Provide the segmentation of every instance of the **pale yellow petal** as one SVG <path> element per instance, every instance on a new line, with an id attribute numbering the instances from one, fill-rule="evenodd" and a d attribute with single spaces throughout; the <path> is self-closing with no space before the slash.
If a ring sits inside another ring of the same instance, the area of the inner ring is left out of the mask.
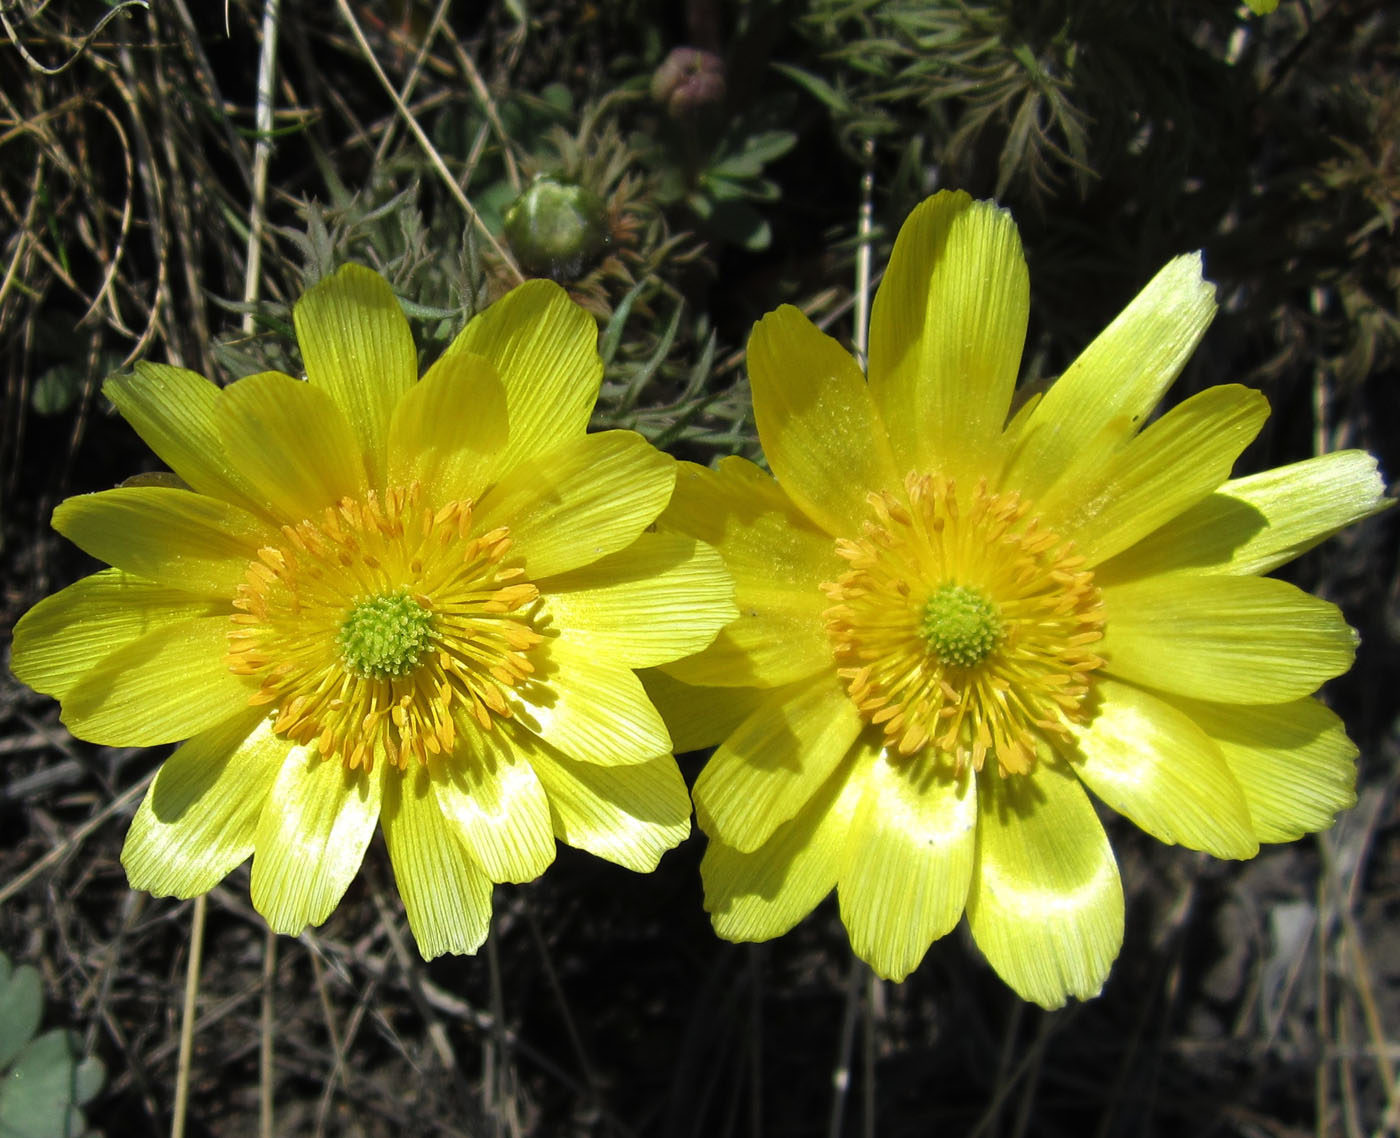
<path id="1" fill-rule="evenodd" d="M 478 500 L 497 476 L 497 459 L 509 435 L 504 389 L 492 363 L 479 356 L 460 352 L 437 367 L 403 396 L 394 410 L 389 431 L 388 484 L 402 487 L 420 481 L 436 504 L 463 499 Z"/>
<path id="2" fill-rule="evenodd" d="M 221 440 L 266 508 L 276 517 L 291 523 L 320 516 L 325 509 L 346 497 L 361 498 L 368 486 L 358 442 L 346 418 L 327 392 L 279 373 L 267 372 L 240 379 L 222 390 L 216 410 Z"/>
<path id="3" fill-rule="evenodd" d="M 357 873 L 380 815 L 384 765 L 367 774 L 362 768 L 350 771 L 337 761 L 324 759 L 311 748 L 295 747 L 283 762 L 257 826 L 251 881 L 251 902 L 275 932 L 296 936 L 308 925 L 319 925 L 330 915 Z"/>
<path id="4" fill-rule="evenodd" d="M 1356 747 L 1346 735 L 1341 719 L 1315 699 L 1302 699 L 1292 703 L 1263 706 L 1225 705 L 1193 701 L 1178 701 L 1183 710 L 1216 742 L 1243 791 L 1255 832 L 1261 842 L 1284 842 L 1330 828 L 1337 814 L 1355 805 Z"/>
<path id="5" fill-rule="evenodd" d="M 508 697 L 518 723 L 572 759 L 606 765 L 642 763 L 672 751 L 671 740 L 660 717 L 632 669 L 593 654 L 586 649 L 556 638 L 546 641 L 547 647 L 534 658 L 541 665 L 535 679 L 510 690 Z"/>
<path id="6" fill-rule="evenodd" d="M 1004 778 L 990 773 L 978 780 L 979 800 L 978 842 L 967 912 L 972 935 L 993 968 L 1022 998 L 1048 1008 L 1060 1007 L 1070 995 L 1086 1000 L 1099 993 L 1122 943 L 1124 903 L 1120 878 L 1109 842 L 1077 777 L 1057 763 L 1044 762 L 1044 755 L 1032 774 Z"/>
<path id="7" fill-rule="evenodd" d="M 218 428 L 215 409 L 220 389 L 213 382 L 192 371 L 167 365 L 137 362 L 134 375 L 115 375 L 104 381 L 103 392 L 142 439 L 191 489 L 247 507 L 257 507 L 256 496 L 224 450 Z"/>
<path id="8" fill-rule="evenodd" d="M 739 615 L 733 601 L 734 585 L 715 549 L 680 534 L 644 533 L 629 547 L 575 571 L 536 582 L 546 599 L 545 610 L 561 636 L 600 656 L 634 668 L 655 666 L 698 652 L 713 641 L 718 631 Z"/>
<path id="9" fill-rule="evenodd" d="M 1286 563 L 1341 529 L 1390 506 L 1375 458 L 1364 451 L 1338 451 L 1225 483 L 1219 490 L 1096 569 L 1096 577 L 1105 582 L 1127 581 L 1144 575 L 1187 569 L 1209 573 L 1260 574 Z"/>
<path id="10" fill-rule="evenodd" d="M 576 569 L 630 546 L 664 509 L 674 485 L 675 461 L 631 431 L 613 431 L 576 437 L 544 457 L 519 464 L 483 498 L 474 528 L 481 533 L 499 526 L 508 526 L 512 542 L 510 560 L 523 563 L 533 580 Z"/>
<path id="11" fill-rule="evenodd" d="M 1103 431 L 1110 430 L 1116 439 L 1125 441 L 1144 426 L 1149 415 L 1191 356 L 1215 313 L 1214 287 L 1203 280 L 1200 254 L 1191 254 L 1170 261 L 1050 388 L 1026 421 L 1003 485 L 1035 501 Z"/>
<path id="12" fill-rule="evenodd" d="M 831 646 L 820 613 L 831 604 L 819 594 L 801 595 L 775 588 L 771 595 L 781 602 L 764 609 L 740 602 L 739 616 L 720 631 L 710 646 L 696 654 L 662 666 L 666 672 L 683 682 L 699 686 L 742 688 L 755 687 L 770 688 L 799 682 L 834 668 Z M 819 604 L 808 599 L 819 598 Z"/>
<path id="13" fill-rule="evenodd" d="M 346 264 L 306 292 L 293 308 L 294 325 L 310 386 L 326 391 L 348 423 L 357 443 L 353 451 L 376 488 L 384 486 L 386 448 L 391 416 L 397 402 L 417 379 L 417 355 L 410 329 L 391 287 L 378 273 L 360 265 Z"/>
<path id="14" fill-rule="evenodd" d="M 161 628 L 229 611 L 226 604 L 112 569 L 92 575 L 39 602 L 20 619 L 14 628 L 10 666 L 16 676 L 34 689 L 63 700 L 88 670 L 140 638 Z"/>
<path id="15" fill-rule="evenodd" d="M 492 882 L 527 882 L 539 877 L 555 858 L 556 850 L 546 793 L 529 760 L 530 751 L 516 746 L 511 724 L 499 724 L 489 732 L 467 727 L 454 754 L 433 765 L 432 789 L 439 811 L 451 822 L 462 843 Z"/>
<path id="16" fill-rule="evenodd" d="M 835 534 L 855 534 L 870 512 L 866 497 L 871 491 L 896 488 L 902 480 L 860 370 L 848 352 L 814 326 L 799 309 L 786 304 L 763 318 L 754 328 L 747 351 L 755 419 L 767 461 L 787 495 L 813 522 Z"/>
<path id="17" fill-rule="evenodd" d="M 940 472 L 956 478 L 994 473 L 1000 462 L 1001 437 L 1018 371 L 1028 318 L 1028 275 L 1017 229 L 1009 214 L 989 202 L 974 201 L 964 193 L 943 191 L 918 206 L 902 226 L 871 312 L 869 373 L 872 393 L 902 471 Z"/>
<path id="18" fill-rule="evenodd" d="M 186 739 L 229 718 L 247 705 L 255 689 L 248 680 L 231 673 L 225 660 L 231 625 L 227 617 L 201 617 L 158 628 L 111 654 L 83 675 L 64 697 L 61 719 L 73 734 L 88 741 L 114 746 L 149 746 Z"/>
<path id="19" fill-rule="evenodd" d="M 253 853 L 258 819 L 291 745 L 273 734 L 263 709 L 246 709 L 225 722 L 188 740 L 165 761 L 132 820 L 121 855 L 131 887 L 161 896 L 191 897 L 207 892 Z"/>
<path id="20" fill-rule="evenodd" d="M 969 769 L 960 778 L 927 755 L 923 760 L 900 757 L 893 762 L 884 754 L 874 762 L 864 781 L 864 790 L 850 827 L 838 882 L 840 909 L 854 952 L 884 978 L 900 982 L 917 967 L 932 942 L 952 930 L 962 916 L 967 899 L 975 851 L 978 809 L 974 775 Z"/>
<path id="21" fill-rule="evenodd" d="M 473 954 L 485 940 L 490 930 L 492 882 L 468 853 L 450 821 L 441 812 L 427 767 L 414 763 L 405 771 L 389 771 L 385 777 L 381 820 L 395 879 L 420 955 L 430 960 L 444 953 Z"/>
<path id="22" fill-rule="evenodd" d="M 1065 475 L 1034 507 L 1046 526 L 1063 539 L 1074 540 L 1077 553 L 1091 566 L 1121 551 L 1206 497 L 1226 481 L 1234 462 L 1259 431 L 1268 415 L 1268 403 L 1260 393 L 1237 385 L 1212 387 L 1183 402 L 1105 459 L 1094 456 L 1092 467 L 1073 462 Z"/>
<path id="23" fill-rule="evenodd" d="M 1335 605 L 1307 594 L 1288 583 L 1269 578 L 1174 574 L 1103 589 L 1107 619 L 1104 638 L 1094 649 L 1106 658 L 1108 673 L 1137 684 L 1173 694 L 1228 703 L 1284 703 L 1307 695 L 1351 665 L 1357 639 Z"/>
<path id="24" fill-rule="evenodd" d="M 543 745 L 530 752 L 530 761 L 547 791 L 554 832 L 560 841 L 640 873 L 652 871 L 664 853 L 682 842 L 690 833 L 690 797 L 675 761 L 668 755 L 637 765 L 606 767 L 572 760 Z"/>
<path id="25" fill-rule="evenodd" d="M 455 354 L 465 352 L 485 357 L 496 367 L 505 388 L 510 424 L 510 438 L 498 461 L 503 474 L 518 463 L 546 456 L 562 444 L 572 442 L 586 430 L 597 396 L 604 368 L 597 350 L 597 328 L 594 318 L 552 281 L 530 280 L 517 287 L 470 322 L 428 374 L 448 365 Z"/>
<path id="26" fill-rule="evenodd" d="M 659 711 L 672 739 L 674 750 L 679 754 L 716 745 L 738 727 L 770 694 L 770 689 L 753 687 L 704 687 L 685 684 L 659 669 L 648 669 L 638 673 L 649 698 Z"/>
<path id="27" fill-rule="evenodd" d="M 696 781 L 693 791 L 698 823 L 707 834 L 739 852 L 752 852 L 767 842 L 778 827 L 798 814 L 855 743 L 864 723 L 833 672 L 805 684 L 774 691 L 715 751 Z"/>
<path id="28" fill-rule="evenodd" d="M 861 795 L 864 775 L 874 754 L 852 754 L 797 816 L 778 829 L 763 847 L 746 854 L 710 840 L 701 864 L 705 908 L 718 935 L 730 941 L 762 941 L 784 934 L 811 912 L 836 885 L 851 819 Z"/>
<path id="29" fill-rule="evenodd" d="M 809 521 L 792 503 L 772 477 L 744 459 L 728 458 L 715 471 L 689 463 L 679 463 L 674 495 L 661 520 L 662 528 L 675 528 L 715 546 L 734 580 L 739 617 L 720 632 L 713 645 L 697 655 L 666 666 L 667 672 L 686 682 L 703 686 L 776 686 L 799 680 L 831 666 L 831 648 L 822 615 L 831 602 L 818 588 L 821 582 L 838 578 L 845 564 L 836 557 L 834 539 Z"/>
<path id="30" fill-rule="evenodd" d="M 118 568 L 178 589 L 206 596 L 232 598 L 260 546 L 276 540 L 276 532 L 248 512 L 225 501 L 184 490 L 154 486 L 129 486 L 68 498 L 54 510 L 53 527 L 94 557 Z"/>
<path id="31" fill-rule="evenodd" d="M 1204 851 L 1221 858 L 1252 858 L 1259 850 L 1246 799 L 1219 746 L 1186 713 L 1164 699 L 1131 685 L 1101 678 L 1094 687 L 1097 710 L 1086 725 L 1069 725 L 1077 745 L 1070 757 L 1077 775 L 1103 802 L 1159 840 Z"/>

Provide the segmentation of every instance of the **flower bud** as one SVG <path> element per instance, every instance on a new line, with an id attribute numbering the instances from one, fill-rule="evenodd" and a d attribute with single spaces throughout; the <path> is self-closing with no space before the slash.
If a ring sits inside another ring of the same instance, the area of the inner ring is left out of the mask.
<path id="1" fill-rule="evenodd" d="M 723 60 L 714 53 L 690 47 L 676 47 L 652 75 L 651 96 L 665 107 L 671 118 L 679 120 L 719 107 L 724 101 L 726 90 Z"/>
<path id="2" fill-rule="evenodd" d="M 576 279 L 588 269 L 608 245 L 609 233 L 604 203 L 597 194 L 582 186 L 561 181 L 549 176 L 539 176 L 514 202 L 505 214 L 504 231 L 511 248 L 526 274 L 564 281 Z"/>

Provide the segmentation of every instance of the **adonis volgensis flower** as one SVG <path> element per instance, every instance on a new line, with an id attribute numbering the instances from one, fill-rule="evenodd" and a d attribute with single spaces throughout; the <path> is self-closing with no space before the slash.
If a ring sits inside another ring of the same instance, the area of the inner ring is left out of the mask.
<path id="1" fill-rule="evenodd" d="M 602 374 L 593 319 L 549 281 L 526 282 L 472 321 L 420 381 L 411 331 L 388 284 L 373 271 L 349 264 L 311 289 L 293 310 L 307 377 L 260 373 L 221 388 L 188 370 L 149 364 L 107 382 L 106 394 L 173 473 L 65 501 L 55 510 L 54 527 L 110 567 L 37 604 L 15 627 L 12 667 L 20 679 L 60 700 L 63 720 L 77 737 L 123 747 L 184 741 L 160 769 L 129 830 L 122 858 L 133 887 L 185 898 L 208 890 L 252 855 L 251 900 L 276 931 L 295 934 L 330 915 L 353 878 L 375 829 L 381 826 L 411 927 L 424 956 L 476 950 L 489 930 L 492 883 L 531 881 L 554 860 L 556 839 L 643 872 L 689 832 L 689 803 L 665 727 L 634 673 L 703 648 L 733 615 L 732 584 L 713 550 L 684 535 L 647 532 L 672 495 L 676 463 L 633 432 L 586 433 Z"/>
<path id="2" fill-rule="evenodd" d="M 1116 862 L 1090 794 L 1159 839 L 1233 859 L 1322 828 L 1353 801 L 1355 748 L 1315 690 L 1351 665 L 1356 638 L 1335 606 L 1263 574 L 1384 504 L 1374 459 L 1354 450 L 1234 480 L 1230 469 L 1268 416 L 1265 397 L 1241 386 L 1215 386 L 1148 420 L 1209 324 L 1216 306 L 1197 255 L 1172 260 L 1045 393 L 1011 410 L 1028 315 L 1027 271 L 1014 222 L 997 207 L 946 191 L 920 205 L 903 226 L 873 308 L 868 373 L 792 306 L 770 313 L 755 328 L 748 352 L 757 427 L 773 476 L 737 457 L 712 470 L 685 463 L 663 524 L 716 545 L 735 578 L 740 616 L 699 656 L 664 667 L 654 686 L 683 745 L 720 744 L 693 788 L 698 821 L 710 840 L 702 865 L 706 905 L 721 936 L 758 941 L 786 932 L 834 889 L 853 948 L 882 976 L 901 980 L 963 916 L 991 965 L 1020 995 L 1050 1007 L 1098 992 L 1123 939 L 1123 896 Z"/>

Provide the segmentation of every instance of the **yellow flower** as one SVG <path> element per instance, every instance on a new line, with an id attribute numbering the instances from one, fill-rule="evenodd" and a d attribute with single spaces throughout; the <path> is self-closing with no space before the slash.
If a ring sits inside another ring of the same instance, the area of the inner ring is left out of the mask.
<path id="1" fill-rule="evenodd" d="M 78 737 L 124 747 L 188 740 L 163 764 L 128 833 L 122 859 L 133 887 L 184 898 L 206 891 L 252 854 L 251 900 L 276 931 L 294 934 L 325 919 L 343 896 L 379 823 L 422 955 L 474 951 L 488 933 L 492 882 L 533 880 L 554 860 L 556 838 L 642 872 L 689 833 L 689 804 L 664 725 L 633 672 L 702 649 L 734 614 L 731 583 L 714 551 L 686 537 L 647 532 L 672 494 L 676 463 L 632 432 L 585 433 L 602 375 L 593 320 L 550 282 L 527 282 L 473 321 L 419 382 L 412 334 L 387 282 L 351 264 L 308 291 L 293 313 L 308 381 L 265 372 L 220 388 L 188 370 L 148 365 L 106 384 L 107 395 L 174 474 L 67 500 L 54 512 L 55 528 L 111 566 L 35 606 L 16 626 L 12 664 L 19 678 L 62 701 L 63 720 Z"/>
<path id="2" fill-rule="evenodd" d="M 716 545 L 735 576 L 740 617 L 702 654 L 662 669 L 653 687 L 682 748 L 723 740 L 693 788 L 698 820 L 710 841 L 702 866 L 707 907 L 722 937 L 755 941 L 783 934 L 835 887 L 854 950 L 885 978 L 902 979 L 966 911 L 972 934 L 993 967 L 1021 995 L 1049 1007 L 1097 993 L 1122 942 L 1123 898 L 1114 856 L 1085 789 L 1159 839 L 1234 859 L 1325 826 L 1353 800 L 1353 748 L 1336 717 L 1310 695 L 1351 663 L 1355 638 L 1335 607 L 1262 574 L 1382 504 L 1374 460 L 1357 451 L 1332 454 L 1252 477 L 1229 481 L 1231 466 L 1268 414 L 1263 396 L 1237 385 L 1207 389 L 1148 424 L 1150 413 L 1202 336 L 1216 306 L 1196 255 L 1173 260 L 1051 388 L 1010 414 L 1027 319 L 1027 274 L 1015 226 L 1003 210 L 946 192 L 920 205 L 902 229 L 873 309 L 868 382 L 850 356 L 790 306 L 759 322 L 748 347 L 756 422 L 774 477 L 737 458 L 710 470 L 685 464 L 665 523 Z"/>

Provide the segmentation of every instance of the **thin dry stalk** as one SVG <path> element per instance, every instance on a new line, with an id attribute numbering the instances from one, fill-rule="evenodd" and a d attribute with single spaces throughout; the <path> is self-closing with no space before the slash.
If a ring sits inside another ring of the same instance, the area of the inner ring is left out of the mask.
<path id="1" fill-rule="evenodd" d="M 392 85 L 369 44 L 359 23 L 346 0 L 336 0 L 337 8 L 350 30 L 359 49 L 442 182 L 472 224 L 491 247 L 514 283 L 523 281 L 524 277 L 511 254 L 490 231 L 449 170 L 442 156 Z"/>
<path id="2" fill-rule="evenodd" d="M 244 303 L 251 305 L 260 295 L 262 245 L 266 219 L 267 178 L 272 146 L 275 77 L 280 0 L 266 0 L 263 12 L 262 33 L 257 82 L 256 131 L 253 165 L 253 190 L 249 221 L 243 297 Z M 251 308 L 243 316 L 243 332 L 250 335 L 255 329 L 255 315 Z"/>
<path id="3" fill-rule="evenodd" d="M 171 1138 L 183 1138 L 185 1132 L 192 1065 L 192 1053 L 207 907 L 207 894 L 195 897 L 191 910 L 191 929 L 179 1047 L 179 1052 L 171 1127 Z"/>

